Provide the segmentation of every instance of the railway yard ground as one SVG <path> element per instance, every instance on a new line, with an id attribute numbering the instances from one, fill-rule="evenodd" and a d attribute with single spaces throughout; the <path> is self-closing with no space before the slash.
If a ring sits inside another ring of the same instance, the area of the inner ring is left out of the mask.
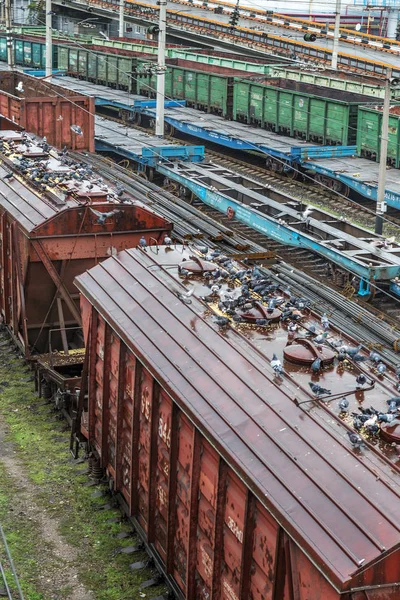
<path id="1" fill-rule="evenodd" d="M 165 591 L 165 585 L 154 585 L 150 591 L 139 589 L 139 585 L 153 577 L 151 569 L 135 573 L 129 569 L 129 564 L 144 557 L 144 553 L 127 554 L 119 551 L 137 542 L 128 523 L 120 518 L 121 514 L 117 507 L 110 507 L 105 485 L 95 485 L 97 480 L 89 478 L 87 472 L 88 463 L 74 460 L 69 452 L 70 429 L 51 405 L 35 394 L 31 369 L 16 351 L 5 331 L 0 331 L 0 519 L 15 566 L 25 600 L 126 600 L 156 597 Z M 0 583 L 0 596 L 4 596 L 4 590 Z"/>

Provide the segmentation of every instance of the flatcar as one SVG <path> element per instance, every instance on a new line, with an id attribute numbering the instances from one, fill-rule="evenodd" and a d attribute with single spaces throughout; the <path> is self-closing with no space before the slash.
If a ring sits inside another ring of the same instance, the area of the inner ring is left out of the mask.
<path id="1" fill-rule="evenodd" d="M 362 404 L 384 411 L 397 379 L 389 369 L 381 380 L 374 373 L 366 353 L 364 363 L 340 362 L 330 347 L 316 345 L 311 338 L 291 332 L 277 307 L 270 311 L 260 300 L 242 308 L 238 321 L 220 311 L 217 299 L 200 300 L 211 292 L 204 275 L 222 268 L 190 248 L 160 247 L 158 253 L 129 249 L 107 260 L 77 278 L 87 352 L 74 432 L 77 441 L 85 442 L 110 478 L 110 486 L 120 494 L 122 504 L 178 599 L 191 600 L 383 600 L 397 600 L 400 581 L 400 473 L 392 446 L 360 436 L 359 448 L 352 447 L 350 436 L 353 432 L 336 405 L 344 395 L 352 411 Z M 346 344 L 348 352 L 357 345 L 343 333 L 330 329 L 331 340 Z M 322 326 L 311 313 L 303 309 L 299 327 Z M 357 386 L 356 377 L 365 372 L 368 383 L 361 391 Z M 220 293 L 233 298 L 232 289 L 223 284 Z M 311 366 L 318 357 L 321 370 Z M 318 400 L 315 390 L 321 390 L 323 401 Z"/>

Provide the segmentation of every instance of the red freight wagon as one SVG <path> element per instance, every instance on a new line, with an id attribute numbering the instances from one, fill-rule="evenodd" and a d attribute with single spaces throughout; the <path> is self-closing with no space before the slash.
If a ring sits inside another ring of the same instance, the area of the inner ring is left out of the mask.
<path id="1" fill-rule="evenodd" d="M 74 348 L 77 342 L 71 346 L 80 322 L 79 297 L 73 282 L 76 276 L 114 253 L 128 247 L 135 247 L 143 235 L 148 243 L 162 242 L 166 233 L 173 229 L 170 223 L 124 192 L 121 201 L 118 189 L 83 165 L 59 155 L 38 140 L 30 142 L 24 133 L 12 131 L 0 131 L 0 139 L 2 164 L 0 168 L 0 237 L 1 243 L 0 266 L 0 315 L 26 354 L 49 352 L 49 332 L 54 329 L 51 341 L 52 350 Z"/>
<path id="2" fill-rule="evenodd" d="M 255 325 L 232 324 L 221 329 L 208 305 L 198 298 L 210 291 L 198 277 L 179 278 L 177 264 L 188 268 L 193 250 L 161 247 L 158 253 L 127 249 L 78 277 L 87 353 L 88 405 L 84 405 L 85 390 L 81 390 L 82 416 L 79 426 L 122 496 L 125 507 L 179 598 L 202 600 L 396 600 L 400 593 L 400 473 L 390 452 L 366 442 L 364 450 L 354 450 L 347 437 L 349 428 L 335 412 L 337 402 L 332 401 L 330 409 L 310 395 L 308 384 L 310 368 L 285 362 L 285 375 L 277 377 L 269 363 L 272 353 L 285 351 L 291 333 L 281 325 L 266 330 Z M 377 380 L 364 391 L 352 391 L 358 368 L 331 362 L 319 376 L 321 385 L 331 387 L 335 394 L 347 394 L 351 411 L 362 395 L 365 405 L 381 407 L 390 394 L 387 384 Z M 195 291 L 189 299 L 181 295 L 190 287 Z"/>

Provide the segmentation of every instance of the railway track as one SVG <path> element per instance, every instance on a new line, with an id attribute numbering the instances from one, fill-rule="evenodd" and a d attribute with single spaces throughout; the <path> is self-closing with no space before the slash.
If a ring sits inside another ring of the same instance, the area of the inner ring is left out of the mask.
<path id="1" fill-rule="evenodd" d="M 304 180 L 294 179 L 266 168 L 264 157 L 256 153 L 252 154 L 248 153 L 248 162 L 238 155 L 243 156 L 243 152 L 237 152 L 224 148 L 223 152 L 217 150 L 215 144 L 205 142 L 206 156 L 212 163 L 232 170 L 237 173 L 250 178 L 255 182 L 269 188 L 272 199 L 279 199 L 288 194 L 304 204 L 310 204 L 323 209 L 337 216 L 343 216 L 350 221 L 373 231 L 375 226 L 375 201 L 363 199 L 359 201 L 353 200 L 315 184 L 308 183 Z M 388 221 L 384 222 L 384 235 L 389 238 L 394 236 L 400 241 L 400 218 L 397 210 L 388 208 L 387 217 Z M 103 109 L 97 113 L 106 115 L 106 118 L 144 132 L 149 133 L 148 128 L 124 120 L 111 114 L 109 110 Z M 179 133 L 179 136 L 165 135 L 166 139 L 176 144 L 178 139 L 183 139 L 198 143 L 197 139 Z M 340 199 L 340 208 L 337 206 Z"/>
<path id="2" fill-rule="evenodd" d="M 359 323 L 363 322 L 368 330 L 369 319 L 378 324 L 383 321 L 393 333 L 393 339 L 388 343 L 389 347 L 397 344 L 398 315 L 400 315 L 400 304 L 397 299 L 390 297 L 376 298 L 374 303 L 366 303 L 360 299 L 352 300 L 351 288 L 347 297 L 341 288 L 333 284 L 328 265 L 325 259 L 309 251 L 281 245 L 237 221 L 233 220 L 198 201 L 193 204 L 173 193 L 177 192 L 175 184 L 168 190 L 164 190 L 134 174 L 128 169 L 105 158 L 94 155 L 83 157 L 83 161 L 89 162 L 103 173 L 124 185 L 125 189 L 148 204 L 158 212 L 175 223 L 175 236 L 179 241 L 191 239 L 198 243 L 220 248 L 226 253 L 231 254 L 275 251 L 279 263 L 271 269 L 286 284 L 287 269 L 301 278 L 305 273 L 314 282 L 316 290 L 313 294 L 314 305 L 320 308 L 321 312 L 329 311 L 330 300 L 317 295 L 319 286 L 323 287 L 329 296 L 330 290 L 341 299 L 341 304 L 348 304 L 353 315 L 349 317 Z M 310 296 L 310 284 L 293 283 L 299 294 Z M 388 360 L 398 361 L 398 355 L 386 348 Z M 348 315 L 343 317 L 341 324 L 348 332 L 349 324 Z M 366 339 L 366 332 L 353 331 L 359 339 Z M 378 336 L 371 338 L 370 343 L 382 343 Z M 330 314 L 338 313 L 337 307 L 332 304 Z M 347 307 L 342 306 L 341 311 Z"/>

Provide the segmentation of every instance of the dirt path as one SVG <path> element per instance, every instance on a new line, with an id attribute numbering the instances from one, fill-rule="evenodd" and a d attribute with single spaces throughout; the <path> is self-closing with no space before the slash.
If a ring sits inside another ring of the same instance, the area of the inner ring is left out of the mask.
<path id="1" fill-rule="evenodd" d="M 95 600 L 93 593 L 78 582 L 77 568 L 78 554 L 74 547 L 67 543 L 58 532 L 59 523 L 56 516 L 41 506 L 38 497 L 40 487 L 36 486 L 29 481 L 24 467 L 19 460 L 12 443 L 5 440 L 7 431 L 4 423 L 0 419 L 0 458 L 17 491 L 12 508 L 16 521 L 20 519 L 34 522 L 37 532 L 37 548 L 40 558 L 41 575 L 37 587 L 40 588 L 46 600 L 58 600 L 60 591 L 63 590 L 63 599 L 74 600 Z"/>

